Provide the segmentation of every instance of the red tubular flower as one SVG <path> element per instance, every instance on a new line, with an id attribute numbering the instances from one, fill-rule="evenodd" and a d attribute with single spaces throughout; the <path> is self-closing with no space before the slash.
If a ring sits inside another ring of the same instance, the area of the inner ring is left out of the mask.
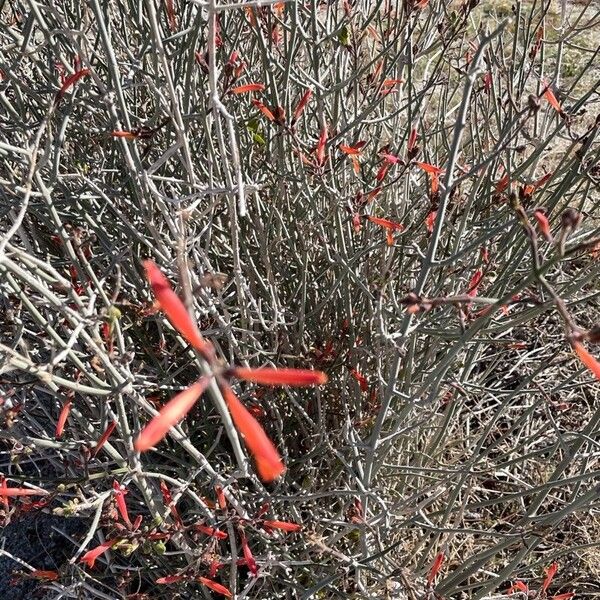
<path id="1" fill-rule="evenodd" d="M 71 400 L 67 400 L 63 406 L 57 422 L 55 433 L 55 438 L 59 438 L 62 436 L 66 422 L 70 413 L 72 402 Z"/>
<path id="2" fill-rule="evenodd" d="M 239 367 L 235 367 L 230 371 L 231 375 L 239 379 L 255 383 L 274 386 L 283 385 L 296 386 L 300 387 L 303 386 L 322 385 L 328 382 L 328 376 L 323 372 L 314 370 L 265 368 L 252 369 Z"/>
<path id="3" fill-rule="evenodd" d="M 283 521 L 273 520 L 263 520 L 261 524 L 266 530 L 272 529 L 276 529 L 281 530 L 287 532 L 297 532 L 301 530 L 302 526 L 296 523 Z"/>
<path id="4" fill-rule="evenodd" d="M 495 192 L 497 193 L 501 193 L 509 186 L 510 182 L 508 174 L 505 174 L 497 183 L 495 187 Z"/>
<path id="5" fill-rule="evenodd" d="M 221 381 L 221 389 L 235 426 L 242 435 L 248 449 L 254 457 L 259 475 L 263 481 L 268 482 L 272 481 L 283 474 L 286 469 L 277 450 L 258 422 L 245 407 L 237 397 L 231 388 L 225 381 Z"/>
<path id="6" fill-rule="evenodd" d="M 117 426 L 117 422 L 113 420 L 109 425 L 98 441 L 95 447 L 91 452 L 91 457 L 94 458 L 105 444 Z"/>
<path id="7" fill-rule="evenodd" d="M 256 92 L 265 90 L 265 85 L 260 83 L 250 83 L 233 88 L 230 93 L 238 95 L 249 92 Z"/>
<path id="8" fill-rule="evenodd" d="M 445 554 L 441 551 L 435 558 L 427 578 L 427 583 L 429 587 L 432 585 L 441 569 L 445 558 Z"/>
<path id="9" fill-rule="evenodd" d="M 379 226 L 383 227 L 386 231 L 386 237 L 387 245 L 391 246 L 394 242 L 393 236 L 393 232 L 398 231 L 403 231 L 404 227 L 402 224 L 391 221 L 390 220 L 369 215 L 365 218 L 371 222 Z"/>
<path id="10" fill-rule="evenodd" d="M 361 391 L 364 392 L 368 391 L 368 387 L 369 387 L 367 378 L 362 374 L 355 368 L 351 368 L 350 373 L 352 376 L 359 384 Z"/>
<path id="11" fill-rule="evenodd" d="M 414 148 L 416 144 L 417 138 L 417 130 L 416 128 L 412 128 L 408 138 L 407 147 L 408 152 L 411 152 Z"/>
<path id="12" fill-rule="evenodd" d="M 84 68 L 72 74 L 64 80 L 60 89 L 55 98 L 55 104 L 58 104 L 68 89 L 77 83 L 81 78 L 90 74 L 90 69 Z"/>
<path id="13" fill-rule="evenodd" d="M 36 495 L 47 495 L 50 493 L 48 491 L 41 489 L 19 488 L 7 488 L 9 487 L 0 486 L 0 497 L 6 498 L 11 497 L 38 496 Z"/>
<path id="14" fill-rule="evenodd" d="M 544 98 L 548 101 L 548 103 L 560 114 L 564 113 L 561 106 L 555 95 L 549 86 L 547 85 L 543 93 Z"/>
<path id="15" fill-rule="evenodd" d="M 574 342 L 572 345 L 579 358 L 584 365 L 594 374 L 596 378 L 600 380 L 600 362 L 586 350 L 584 346 L 579 342 Z"/>
<path id="16" fill-rule="evenodd" d="M 121 130 L 116 130 L 112 131 L 111 136 L 117 138 L 125 138 L 123 139 L 133 140 L 137 138 L 138 136 L 139 135 L 131 131 Z"/>
<path id="17" fill-rule="evenodd" d="M 203 339 L 195 323 L 182 302 L 172 289 L 167 279 L 154 262 L 147 259 L 144 263 L 147 278 L 151 285 L 154 295 L 160 306 L 175 329 L 195 348 L 199 351 L 207 358 L 212 356 L 212 345 Z"/>
<path id="18" fill-rule="evenodd" d="M 527 584 L 520 580 L 518 580 L 507 590 L 506 595 L 511 595 L 516 592 L 518 591 L 527 594 L 529 593 L 529 589 L 527 585 Z"/>
<path id="19" fill-rule="evenodd" d="M 31 576 L 38 579 L 49 581 L 55 581 L 59 579 L 59 575 L 57 571 L 51 570 L 38 570 L 36 569 L 30 573 Z"/>
<path id="20" fill-rule="evenodd" d="M 128 493 L 127 490 L 116 481 L 113 481 L 113 490 L 115 493 L 115 498 L 117 505 L 118 510 L 124 522 L 125 522 L 131 530 L 132 524 L 129 517 L 126 503 L 125 499 L 125 495 Z"/>
<path id="21" fill-rule="evenodd" d="M 261 111 L 264 116 L 270 121 L 273 122 L 275 121 L 275 117 L 270 109 L 257 99 L 253 99 L 252 104 Z"/>
<path id="22" fill-rule="evenodd" d="M 432 233 L 437 215 L 437 212 L 438 211 L 434 210 L 429 212 L 425 220 L 425 222 L 426 228 L 429 233 Z"/>
<path id="23" fill-rule="evenodd" d="M 201 584 L 214 591 L 228 598 L 233 598 L 231 591 L 226 587 L 208 578 L 200 576 L 197 579 Z"/>
<path id="24" fill-rule="evenodd" d="M 170 429 L 180 421 L 191 409 L 209 385 L 211 378 L 207 376 L 202 378 L 192 385 L 178 394 L 162 407 L 160 411 L 143 430 L 135 442 L 135 449 L 139 452 L 145 452 L 157 444 L 166 436 Z"/>
<path id="25" fill-rule="evenodd" d="M 558 563 L 554 562 L 546 569 L 546 576 L 540 590 L 540 595 L 543 595 L 547 590 L 556 574 L 558 570 Z"/>
<path id="26" fill-rule="evenodd" d="M 548 219 L 544 213 L 541 209 L 536 209 L 534 212 L 534 216 L 537 222 L 538 227 L 548 242 L 553 242 L 553 237 L 551 233 Z"/>
<path id="27" fill-rule="evenodd" d="M 111 548 L 118 540 L 110 540 L 103 543 L 89 551 L 80 558 L 80 562 L 84 562 L 91 568 L 93 567 L 97 558 Z"/>
<path id="28" fill-rule="evenodd" d="M 215 486 L 215 492 L 217 497 L 217 501 L 220 509 L 222 510 L 226 510 L 227 508 L 227 501 L 223 488 L 220 486 Z"/>
<path id="29" fill-rule="evenodd" d="M 477 269 L 474 273 L 470 280 L 469 285 L 469 289 L 467 293 L 470 297 L 475 297 L 477 294 L 479 286 L 483 276 L 482 270 Z"/>
<path id="30" fill-rule="evenodd" d="M 0 474 L 0 499 L 6 511 L 10 510 L 9 509 L 10 505 L 7 495 L 2 493 L 8 489 L 7 483 L 6 479 L 3 474 Z"/>
<path id="31" fill-rule="evenodd" d="M 176 583 L 182 581 L 186 579 L 186 577 L 181 575 L 167 575 L 169 576 L 162 577 L 156 580 L 155 583 L 158 584 L 169 584 Z"/>
<path id="32" fill-rule="evenodd" d="M 212 537 L 223 540 L 228 538 L 228 534 L 216 528 L 215 528 L 201 524 L 197 524 L 193 526 L 195 530 L 205 534 Z"/>
<path id="33" fill-rule="evenodd" d="M 242 529 L 239 529 L 240 539 L 242 547 L 244 558 L 244 563 L 248 568 L 250 572 L 253 576 L 257 576 L 259 571 L 258 566 L 255 560 L 248 543 L 245 533 Z"/>
<path id="34" fill-rule="evenodd" d="M 170 492 L 169 488 L 165 482 L 161 480 L 159 484 L 160 490 L 163 497 L 163 502 L 165 507 L 169 508 L 172 515 L 178 526 L 181 527 L 183 526 L 182 520 L 179 514 Z"/>
<path id="35" fill-rule="evenodd" d="M 303 95 L 295 109 L 293 114 L 292 123 L 295 123 L 299 118 L 304 110 L 310 99 L 312 95 L 312 90 L 308 89 Z"/>

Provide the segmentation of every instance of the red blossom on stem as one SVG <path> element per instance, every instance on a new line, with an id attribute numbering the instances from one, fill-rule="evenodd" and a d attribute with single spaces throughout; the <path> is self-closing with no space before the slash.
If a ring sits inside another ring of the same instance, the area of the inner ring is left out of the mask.
<path id="1" fill-rule="evenodd" d="M 260 384 L 274 386 L 284 385 L 301 387 L 303 386 L 322 385 L 328 382 L 328 376 L 323 372 L 314 370 L 292 369 L 261 368 L 255 369 L 236 367 L 228 372 L 234 377 L 247 381 Z"/>
<path id="2" fill-rule="evenodd" d="M 105 444 L 114 431 L 117 425 L 117 421 L 112 421 L 99 439 L 95 447 L 91 452 L 91 457 L 94 458 Z"/>
<path id="3" fill-rule="evenodd" d="M 444 552 L 440 552 L 435 558 L 427 578 L 427 583 L 429 587 L 431 587 L 440 571 L 443 565 L 445 558 Z"/>
<path id="4" fill-rule="evenodd" d="M 161 309 L 162 309 L 173 326 L 189 343 L 206 357 L 211 357 L 213 352 L 212 345 L 203 339 L 195 323 L 182 302 L 172 289 L 167 279 L 154 262 L 147 259 L 144 263 L 147 278 L 151 285 L 155 297 Z"/>
<path id="5" fill-rule="evenodd" d="M 594 356 L 589 353 L 583 345 L 579 342 L 573 342 L 572 346 L 582 363 L 594 374 L 596 378 L 600 380 L 600 363 Z"/>
<path id="6" fill-rule="evenodd" d="M 123 520 L 128 526 L 131 530 L 132 524 L 129 517 L 126 503 L 125 496 L 128 492 L 126 488 L 122 486 L 115 480 L 113 483 L 113 490 L 115 494 L 115 498 L 118 510 Z"/>
<path id="7" fill-rule="evenodd" d="M 546 575 L 544 581 L 540 590 L 540 596 L 546 592 L 555 576 L 558 570 L 558 563 L 554 562 L 546 569 Z"/>
<path id="8" fill-rule="evenodd" d="M 248 568 L 250 572 L 253 576 L 257 576 L 259 571 L 258 566 L 255 560 L 248 543 L 245 533 L 242 529 L 239 529 L 240 541 L 241 541 L 243 556 L 244 554 L 244 563 Z"/>
<path id="9" fill-rule="evenodd" d="M 197 579 L 201 584 L 214 591 L 228 598 L 233 597 L 231 591 L 223 585 L 208 578 L 200 576 Z"/>
<path id="10" fill-rule="evenodd" d="M 42 489 L 20 488 L 11 488 L 5 487 L 5 482 L 0 488 L 0 496 L 4 498 L 15 497 L 33 496 L 42 495 L 47 495 L 50 493 L 47 491 Z"/>
<path id="11" fill-rule="evenodd" d="M 228 539 L 228 534 L 216 528 L 211 527 L 203 524 L 194 524 L 194 529 L 211 537 L 215 537 L 217 539 Z"/>
<path id="12" fill-rule="evenodd" d="M 117 540 L 108 540 L 96 547 L 89 551 L 80 558 L 80 562 L 86 563 L 91 569 L 93 567 L 97 558 L 108 550 L 115 544 L 116 544 Z"/>
<path id="13" fill-rule="evenodd" d="M 234 88 L 230 90 L 230 93 L 238 95 L 243 93 L 263 91 L 265 89 L 265 85 L 260 83 L 250 83 L 248 84 L 242 85 Z"/>
<path id="14" fill-rule="evenodd" d="M 205 391 L 211 381 L 211 377 L 202 377 L 202 378 L 172 398 L 168 403 L 163 406 L 159 412 L 142 431 L 135 442 L 135 449 L 139 452 L 145 452 L 161 441 L 168 433 L 171 428 L 184 418 Z"/>
<path id="15" fill-rule="evenodd" d="M 301 525 L 296 523 L 283 521 L 273 520 L 263 520 L 261 524 L 263 528 L 268 531 L 274 529 L 281 530 L 289 533 L 301 531 L 302 527 Z"/>
<path id="16" fill-rule="evenodd" d="M 259 475 L 263 481 L 270 482 L 282 475 L 286 469 L 277 450 L 258 422 L 240 401 L 227 383 L 222 380 L 221 385 L 223 396 L 230 412 L 233 421 L 236 427 L 241 434 L 248 449 L 254 457 Z"/>

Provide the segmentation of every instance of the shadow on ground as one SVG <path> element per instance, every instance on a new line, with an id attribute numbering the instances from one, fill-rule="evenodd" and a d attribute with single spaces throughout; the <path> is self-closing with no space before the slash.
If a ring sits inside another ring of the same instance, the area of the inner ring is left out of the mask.
<path id="1" fill-rule="evenodd" d="M 40 570 L 59 570 L 74 553 L 75 547 L 61 532 L 78 539 L 85 530 L 85 521 L 77 518 L 65 518 L 43 513 L 39 513 L 25 516 L 0 529 L 0 548 Z M 49 598 L 47 590 L 42 582 L 27 578 L 18 577 L 18 573 L 27 570 L 3 553 L 0 557 L 0 599 L 5 600 L 39 600 L 43 598 Z"/>

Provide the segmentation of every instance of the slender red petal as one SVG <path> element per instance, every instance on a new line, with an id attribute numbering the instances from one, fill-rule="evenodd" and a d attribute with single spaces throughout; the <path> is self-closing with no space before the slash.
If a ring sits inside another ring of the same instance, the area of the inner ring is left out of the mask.
<path id="1" fill-rule="evenodd" d="M 387 79 L 383 81 L 382 86 L 385 88 L 394 87 L 404 82 L 404 79 Z"/>
<path id="2" fill-rule="evenodd" d="M 328 376 L 324 373 L 316 370 L 263 368 L 253 369 L 239 367 L 235 367 L 231 372 L 234 377 L 258 384 L 277 386 L 278 385 L 301 386 L 322 385 L 328 382 Z"/>
<path id="3" fill-rule="evenodd" d="M 118 540 L 110 540 L 103 543 L 89 551 L 80 558 L 80 562 L 84 562 L 91 568 L 93 567 L 97 558 L 111 548 Z"/>
<path id="4" fill-rule="evenodd" d="M 569 600 L 575 596 L 575 592 L 570 592 L 568 593 L 564 593 L 552 596 L 550 600 Z"/>
<path id="5" fill-rule="evenodd" d="M 427 578 L 427 582 L 428 586 L 431 586 L 435 580 L 442 567 L 443 563 L 445 559 L 445 554 L 441 551 L 435 558 Z"/>
<path id="6" fill-rule="evenodd" d="M 316 155 L 318 165 L 323 165 L 326 157 L 325 152 L 326 145 L 327 139 L 327 129 L 325 126 L 321 131 L 318 142 L 316 150 Z"/>
<path id="7" fill-rule="evenodd" d="M 539 228 L 542 233 L 548 242 L 553 242 L 553 237 L 551 233 L 548 219 L 542 210 L 534 210 L 534 216 L 537 222 Z"/>
<path id="8" fill-rule="evenodd" d="M 186 577 L 181 575 L 167 575 L 169 576 L 162 577 L 156 580 L 155 583 L 158 584 L 167 584 L 176 583 L 186 579 Z"/>
<path id="9" fill-rule="evenodd" d="M 584 365 L 594 374 L 597 379 L 600 379 L 600 362 L 586 350 L 584 346 L 579 342 L 574 342 L 573 347 L 579 358 Z"/>
<path id="10" fill-rule="evenodd" d="M 203 339 L 195 323 L 182 302 L 172 289 L 167 279 L 154 262 L 147 259 L 144 263 L 147 278 L 151 285 L 154 295 L 160 306 L 175 329 L 195 348 L 206 355 L 210 355 L 212 348 L 210 344 Z"/>
<path id="11" fill-rule="evenodd" d="M 163 497 L 163 502 L 165 506 L 169 509 L 178 527 L 182 527 L 183 523 L 172 497 L 169 489 L 165 482 L 162 479 L 159 484 L 160 490 Z"/>
<path id="12" fill-rule="evenodd" d="M 559 102 L 550 87 L 546 87 L 543 93 L 544 97 L 549 103 L 558 113 L 563 113 L 562 108 Z"/>
<path id="13" fill-rule="evenodd" d="M 339 147 L 340 151 L 347 155 L 351 156 L 355 155 L 359 155 L 361 154 L 361 150 L 359 147 L 355 146 L 348 146 L 340 143 Z"/>
<path id="14" fill-rule="evenodd" d="M 256 92 L 265 90 L 265 85 L 260 83 L 252 83 L 236 87 L 231 90 L 231 93 L 236 94 L 241 94 L 249 92 Z"/>
<path id="15" fill-rule="evenodd" d="M 268 528 L 281 530 L 287 532 L 297 532 L 301 530 L 302 526 L 296 523 L 283 521 L 273 520 L 262 520 L 262 525 Z"/>
<path id="16" fill-rule="evenodd" d="M 243 554 L 245 563 L 248 568 L 253 576 L 257 576 L 259 571 L 258 566 L 255 560 L 252 552 L 250 548 L 244 531 L 241 528 L 239 531 Z"/>
<path id="17" fill-rule="evenodd" d="M 197 524 L 193 526 L 195 530 L 205 534 L 206 535 L 220 539 L 227 539 L 228 535 L 227 533 L 216 528 L 215 528 L 201 524 Z"/>
<path id="18" fill-rule="evenodd" d="M 437 211 L 435 210 L 429 212 L 425 220 L 425 222 L 426 228 L 429 233 L 432 233 L 437 215 Z"/>
<path id="19" fill-rule="evenodd" d="M 522 592 L 528 595 L 529 589 L 527 585 L 527 584 L 522 581 L 518 580 L 506 591 L 507 595 L 511 595 L 517 591 Z"/>
<path id="20" fill-rule="evenodd" d="M 259 475 L 263 481 L 270 482 L 283 474 L 286 469 L 277 450 L 258 422 L 244 406 L 227 383 L 222 380 L 221 385 L 224 398 L 227 404 L 235 426 L 242 435 L 248 449 L 254 457 Z"/>
<path id="21" fill-rule="evenodd" d="M 205 586 L 210 589 L 228 598 L 233 598 L 231 591 L 226 587 L 208 578 L 200 576 L 197 580 Z"/>
<path id="22" fill-rule="evenodd" d="M 554 562 L 546 569 L 546 576 L 543 583 L 540 591 L 540 595 L 543 595 L 547 590 L 556 574 L 558 570 L 558 563 Z"/>
<path id="23" fill-rule="evenodd" d="M 95 447 L 91 452 L 91 457 L 94 458 L 105 444 L 117 426 L 117 422 L 113 420 L 109 425 L 105 431 L 99 439 Z"/>
<path id="24" fill-rule="evenodd" d="M 209 385 L 211 378 L 207 376 L 202 378 L 192 385 L 178 394 L 162 407 L 158 414 L 150 422 L 141 433 L 135 442 L 135 449 L 139 452 L 145 452 L 157 444 L 166 436 L 170 429 L 180 421 L 191 409 Z"/>
<path id="25" fill-rule="evenodd" d="M 410 133 L 409 136 L 407 144 L 407 149 L 409 152 L 412 151 L 416 144 L 417 138 L 417 130 L 416 128 L 412 128 Z"/>
<path id="26" fill-rule="evenodd" d="M 426 172 L 435 175 L 439 175 L 443 173 L 443 169 L 439 167 L 423 162 L 416 162 L 416 165 Z"/>
<path id="27" fill-rule="evenodd" d="M 217 485 L 216 487 L 215 485 L 215 491 L 217 498 L 217 502 L 221 510 L 226 510 L 227 508 L 227 501 L 226 496 L 222 487 Z"/>
<path id="28" fill-rule="evenodd" d="M 391 164 L 396 164 L 400 162 L 400 158 L 390 153 L 382 153 L 380 156 L 387 162 Z"/>
<path id="29" fill-rule="evenodd" d="M 359 384 L 361 391 L 364 392 L 368 391 L 369 386 L 367 378 L 356 369 L 351 367 L 350 372 L 352 376 Z"/>
<path id="30" fill-rule="evenodd" d="M 8 512 L 10 505 L 7 495 L 2 493 L 3 492 L 8 489 L 7 481 L 3 474 L 0 474 L 0 497 L 1 501 L 4 506 L 5 510 Z"/>
<path id="31" fill-rule="evenodd" d="M 65 79 L 60 89 L 55 98 L 55 103 L 58 103 L 62 98 L 67 90 L 78 82 L 81 78 L 90 74 L 90 69 L 84 68 L 72 74 Z"/>
<path id="32" fill-rule="evenodd" d="M 128 513 L 127 504 L 126 506 L 125 496 L 127 493 L 126 487 L 121 486 L 117 481 L 113 481 L 113 490 L 115 494 L 115 498 L 117 505 L 118 510 L 124 522 L 131 528 L 132 526 Z"/>
<path id="33" fill-rule="evenodd" d="M 111 134 L 112 137 L 129 139 L 130 140 L 137 139 L 138 135 L 130 131 L 114 130 Z"/>
<path id="34" fill-rule="evenodd" d="M 70 413 L 71 408 L 72 404 L 71 400 L 67 400 L 63 406 L 57 422 L 55 433 L 55 438 L 59 438 L 62 436 L 66 422 Z"/>
<path id="35" fill-rule="evenodd" d="M 384 162 L 379 169 L 376 175 L 376 180 L 381 183 L 386 176 L 389 169 L 390 165 L 388 162 Z"/>
<path id="36" fill-rule="evenodd" d="M 41 579 L 51 581 L 55 581 L 59 579 L 59 575 L 57 571 L 53 570 L 38 570 L 36 569 L 29 574 L 34 578 Z"/>
<path id="37" fill-rule="evenodd" d="M 483 275 L 482 271 L 478 268 L 474 273 L 470 280 L 469 285 L 468 295 L 471 297 L 475 297 L 477 294 L 478 288 L 482 279 Z"/>
<path id="38" fill-rule="evenodd" d="M 295 109 L 293 114 L 293 118 L 292 122 L 295 123 L 299 118 L 304 110 L 310 99 L 312 95 L 312 90 L 308 89 L 303 95 Z"/>
<path id="39" fill-rule="evenodd" d="M 2 486 L 0 489 L 0 496 L 8 498 L 9 497 L 38 496 L 36 495 L 47 495 L 50 493 L 48 491 L 41 489 L 19 488 L 10 488 Z"/>
<path id="40" fill-rule="evenodd" d="M 394 222 L 390 220 L 373 216 L 367 216 L 367 219 L 371 222 L 386 229 L 394 231 L 403 231 L 404 227 L 402 224 Z"/>
<path id="41" fill-rule="evenodd" d="M 270 121 L 275 121 L 275 117 L 271 111 L 271 110 L 266 107 L 263 103 L 256 99 L 252 99 L 252 104 L 261 111 L 266 118 Z"/>

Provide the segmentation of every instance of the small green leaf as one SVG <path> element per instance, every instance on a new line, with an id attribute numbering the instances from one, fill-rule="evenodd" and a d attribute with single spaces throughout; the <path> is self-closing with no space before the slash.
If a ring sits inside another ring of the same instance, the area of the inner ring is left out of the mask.
<path id="1" fill-rule="evenodd" d="M 338 34 L 338 41 L 344 46 L 349 46 L 350 44 L 350 32 L 347 26 L 345 25 L 344 25 Z"/>

